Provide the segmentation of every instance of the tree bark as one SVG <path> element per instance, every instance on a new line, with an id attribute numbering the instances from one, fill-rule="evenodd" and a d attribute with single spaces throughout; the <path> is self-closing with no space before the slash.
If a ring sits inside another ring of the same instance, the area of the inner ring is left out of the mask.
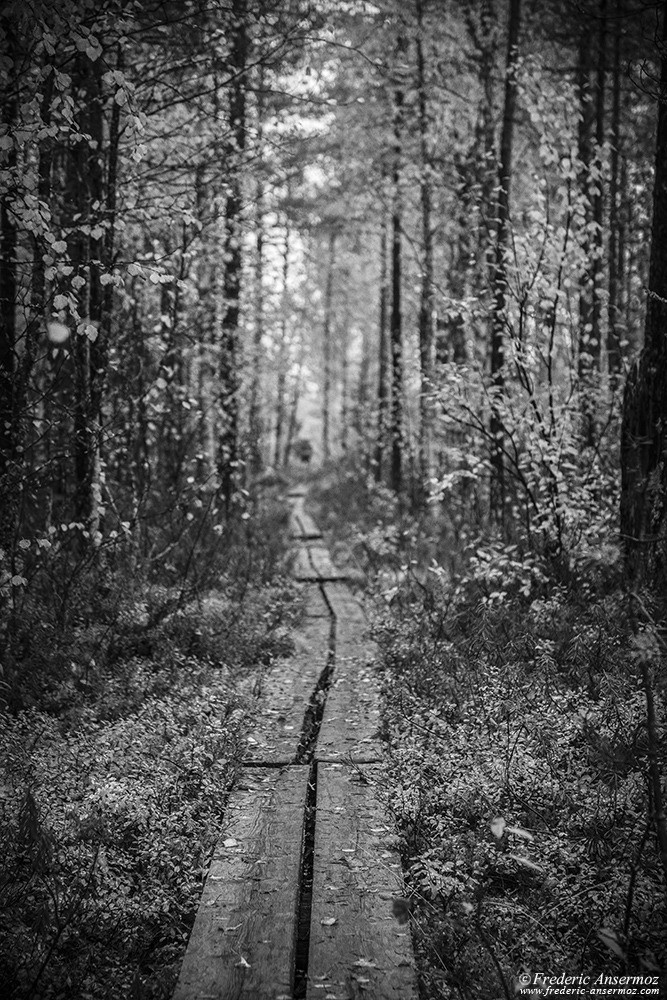
<path id="1" fill-rule="evenodd" d="M 599 375 L 602 350 L 602 300 L 603 288 L 604 208 L 603 185 L 602 177 L 598 177 L 592 198 L 592 215 L 594 224 L 593 245 L 593 257 L 591 270 L 592 288 L 592 330 L 590 348 L 594 358 L 593 371 Z M 607 7 L 606 0 L 600 0 L 598 18 L 595 108 L 595 128 L 596 160 L 598 168 L 602 170 L 602 150 L 605 138 L 606 50 L 606 27 Z"/>
<path id="2" fill-rule="evenodd" d="M 431 445 L 433 416 L 430 395 L 432 391 L 435 305 L 434 292 L 434 263 L 432 213 L 432 186 L 431 182 L 432 160 L 429 144 L 429 134 L 423 41 L 424 30 L 423 15 L 423 0 L 416 0 L 417 26 L 416 43 L 421 172 L 420 187 L 422 223 L 422 267 L 419 316 L 419 347 L 421 386 L 420 397 L 420 425 L 419 448 L 420 482 L 419 499 L 426 498 L 431 471 Z"/>
<path id="3" fill-rule="evenodd" d="M 79 297 L 79 312 L 87 326 L 95 327 L 96 335 L 76 332 L 74 336 L 75 387 L 74 428 L 75 507 L 78 520 L 86 525 L 94 544 L 98 540 L 100 488 L 99 430 L 101 397 L 106 364 L 105 345 L 99 344 L 103 302 L 99 263 L 104 257 L 104 239 L 86 235 L 79 229 L 73 236 L 70 254 L 74 268 L 88 280 Z M 103 165 L 104 122 L 103 118 L 101 68 L 99 61 L 94 62 L 87 56 L 78 59 L 78 73 L 85 96 L 81 112 L 80 131 L 91 136 L 91 144 L 80 143 L 71 151 L 68 182 L 72 207 L 78 206 L 78 226 L 85 223 L 94 229 L 100 221 L 104 202 Z"/>
<path id="4" fill-rule="evenodd" d="M 336 234 L 333 228 L 329 232 L 327 272 L 324 303 L 323 335 L 324 373 L 322 407 L 322 450 L 324 463 L 330 459 L 330 416 L 332 380 L 332 324 L 333 292 L 336 244 Z"/>
<path id="5" fill-rule="evenodd" d="M 613 41 L 611 133 L 610 181 L 609 196 L 609 277 L 608 281 L 609 309 L 607 345 L 608 368 L 613 387 L 617 384 L 622 365 L 622 321 L 621 300 L 622 278 L 620 210 L 619 202 L 621 130 L 621 19 L 623 12 L 623 0 L 616 0 Z"/>
<path id="6" fill-rule="evenodd" d="M 18 493 L 18 484 L 14 482 L 11 473 L 16 451 L 14 409 L 17 283 L 16 266 L 17 234 L 8 187 L 5 187 L 0 197 L 0 510 L 0 548 L 8 549 L 12 538 Z M 14 121 L 17 105 L 15 95 L 5 102 L 3 120 L 11 127 Z M 9 171 L 16 170 L 16 153 L 13 149 L 8 155 L 6 165 Z"/>
<path id="7" fill-rule="evenodd" d="M 510 0 L 505 82 L 503 119 L 500 146 L 495 254 L 495 264 L 493 278 L 493 304 L 491 342 L 491 379 L 494 396 L 490 421 L 492 474 L 490 500 L 491 515 L 501 522 L 504 515 L 505 491 L 505 475 L 503 449 L 504 428 L 498 407 L 500 397 L 504 394 L 505 335 L 507 323 L 507 275 L 506 258 L 509 236 L 510 204 L 514 126 L 517 93 L 516 72 L 521 11 L 520 0 Z"/>
<path id="8" fill-rule="evenodd" d="M 297 365 L 297 369 L 294 379 L 290 407 L 286 441 L 283 461 L 283 465 L 287 468 L 297 430 L 298 418 L 298 407 L 302 386 L 304 362 L 305 360 L 305 339 L 302 329 L 299 347 L 299 355 Z"/>
<path id="9" fill-rule="evenodd" d="M 387 339 L 388 273 L 388 233 L 384 207 L 380 236 L 380 274 L 378 332 L 378 375 L 377 398 L 377 421 L 374 460 L 376 481 L 381 482 L 383 478 L 383 465 L 386 433 L 388 424 L 390 396 L 388 381 L 389 355 Z"/>
<path id="10" fill-rule="evenodd" d="M 665 335 L 667 322 L 667 4 L 663 4 L 660 98 L 658 109 L 650 261 L 643 350 L 628 377 L 625 388 L 621 448 L 622 477 L 621 482 L 621 531 L 624 543 L 628 580 L 636 586 L 651 584 L 664 605 L 667 581 L 667 339 Z"/>
<path id="11" fill-rule="evenodd" d="M 340 413 L 341 423 L 340 442 L 342 455 L 347 452 L 349 440 L 349 427 L 350 417 L 349 394 L 349 309 L 347 300 L 345 300 L 345 307 L 343 311 L 342 324 L 340 329 L 341 369 L 341 409 Z M 346 286 L 349 281 L 349 272 L 345 274 Z"/>
<path id="12" fill-rule="evenodd" d="M 391 488 L 398 494 L 402 486 L 403 414 L 403 354 L 401 294 L 402 288 L 402 209 L 401 176 L 403 111 L 404 97 L 401 85 L 396 85 L 394 92 L 394 143 L 391 236 L 391 307 L 390 330 L 391 360 Z M 399 57 L 405 49 L 405 40 L 399 37 L 397 47 Z"/>
<path id="13" fill-rule="evenodd" d="M 254 331 L 251 363 L 252 367 L 249 410 L 250 458 L 251 471 L 256 474 L 260 471 L 262 463 L 261 447 L 262 431 L 262 416 L 260 404 L 260 397 L 262 382 L 262 344 L 264 332 L 264 184 L 260 174 L 256 183 L 255 225 L 255 274 Z M 263 153 L 264 75 L 264 65 L 260 63 L 257 85 L 257 134 L 256 138 L 257 156 L 260 162 L 260 172 Z"/>
<path id="14" fill-rule="evenodd" d="M 223 295 L 224 307 L 221 330 L 220 371 L 220 396 L 223 424 L 219 439 L 218 456 L 218 469 L 221 494 L 228 508 L 237 479 L 239 459 L 238 429 L 239 425 L 239 395 L 240 383 L 238 370 L 240 305 L 243 260 L 242 249 L 243 163 L 246 140 L 246 107 L 245 74 L 247 59 L 247 0 L 233 0 L 231 8 L 232 22 L 230 29 L 231 47 L 229 66 L 232 76 L 229 110 L 230 147 L 229 152 L 229 192 L 226 198 Z"/>
<path id="15" fill-rule="evenodd" d="M 278 369 L 276 395 L 276 414 L 274 464 L 277 468 L 281 464 L 283 453 L 283 439 L 285 419 L 285 403 L 286 369 L 288 361 L 287 328 L 288 287 L 290 236 L 289 219 L 285 219 L 285 237 L 283 255 L 282 278 L 282 294 L 280 332 L 280 339 L 278 357 Z"/>

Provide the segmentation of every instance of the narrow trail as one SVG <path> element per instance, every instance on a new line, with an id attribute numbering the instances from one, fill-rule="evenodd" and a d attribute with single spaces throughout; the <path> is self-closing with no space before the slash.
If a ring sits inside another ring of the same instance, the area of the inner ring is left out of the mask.
<path id="1" fill-rule="evenodd" d="M 173 1000 L 414 1000 L 418 994 L 409 927 L 393 916 L 393 899 L 402 893 L 402 873 L 393 830 L 376 789 L 382 780 L 377 732 L 379 717 L 379 681 L 374 666 L 377 651 L 367 636 L 364 612 L 332 561 L 316 524 L 304 510 L 305 491 L 291 493 L 290 531 L 296 552 L 294 574 L 303 589 L 306 612 L 293 655 L 268 672 L 255 692 L 259 702 L 258 725 L 248 739 L 242 776 L 233 788 Z"/>

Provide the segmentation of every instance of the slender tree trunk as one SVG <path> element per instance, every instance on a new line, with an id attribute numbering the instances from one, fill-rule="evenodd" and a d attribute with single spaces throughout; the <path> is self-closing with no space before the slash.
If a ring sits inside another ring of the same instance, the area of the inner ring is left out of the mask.
<path id="1" fill-rule="evenodd" d="M 229 101 L 229 127 L 231 135 L 228 166 L 230 174 L 225 216 L 225 265 L 223 286 L 224 308 L 221 330 L 220 371 L 220 395 L 223 421 L 218 450 L 218 468 L 221 493 L 228 507 L 237 480 L 239 457 L 238 429 L 239 425 L 239 373 L 238 369 L 240 306 L 243 261 L 242 256 L 243 164 L 246 139 L 246 111 L 245 74 L 247 58 L 247 13 L 246 0 L 232 0 L 232 15 L 230 69 L 232 73 L 231 91 Z"/>
<path id="2" fill-rule="evenodd" d="M 364 455 L 364 467 L 367 475 L 371 474 L 371 462 L 373 442 L 369 410 L 370 406 L 370 390 L 369 377 L 371 365 L 371 344 L 373 339 L 371 326 L 365 323 L 362 330 L 361 347 L 361 355 L 359 363 L 357 384 L 358 388 L 357 402 L 353 409 L 352 424 L 359 437 Z"/>
<path id="3" fill-rule="evenodd" d="M 347 451 L 349 436 L 349 422 L 350 418 L 349 393 L 349 306 L 346 298 L 343 313 L 342 327 L 340 331 L 340 341 L 342 357 L 341 362 L 341 431 L 340 436 L 341 450 L 344 455 Z M 345 274 L 346 284 L 349 280 L 349 274 Z"/>
<path id="4" fill-rule="evenodd" d="M 667 5 L 663 1 L 661 76 L 657 131 L 650 261 L 643 349 L 627 380 L 624 399 L 621 451 L 622 469 L 621 530 L 624 541 L 628 579 L 635 585 L 650 584 L 664 606 L 667 580 L 667 340 L 665 333 L 667 321 Z"/>
<path id="5" fill-rule="evenodd" d="M 383 209 L 380 238 L 380 274 L 378 336 L 378 376 L 377 399 L 377 421 L 374 459 L 376 480 L 381 483 L 383 476 L 383 464 L 386 433 L 388 424 L 390 395 L 388 381 L 389 355 L 387 339 L 388 273 L 388 234 L 385 213 Z"/>
<path id="6" fill-rule="evenodd" d="M 604 273 L 603 263 L 604 233 L 604 203 L 602 182 L 598 180 L 592 199 L 592 208 L 594 225 L 592 273 L 592 325 L 591 348 L 594 358 L 595 371 L 599 373 L 602 347 L 602 301 Z M 602 151 L 605 139 L 606 48 L 606 32 L 607 0 L 599 1 L 595 109 L 595 128 L 596 156 L 600 169 L 602 166 Z"/>
<path id="7" fill-rule="evenodd" d="M 277 468 L 281 464 L 283 452 L 283 440 L 285 417 L 286 368 L 288 361 L 287 328 L 288 288 L 290 237 L 289 220 L 285 219 L 285 238 L 283 255 L 282 278 L 282 295 L 280 333 L 280 341 L 278 355 L 278 367 L 277 386 L 274 464 Z"/>
<path id="8" fill-rule="evenodd" d="M 74 427 L 73 450 L 75 481 L 74 506 L 78 520 L 87 525 L 91 516 L 90 499 L 91 466 L 90 462 L 92 453 L 90 433 L 90 337 L 74 332 L 72 350 L 74 361 Z M 76 221 L 91 226 L 90 208 L 91 198 L 87 186 L 90 179 L 88 175 L 90 148 L 80 142 L 71 149 L 67 164 L 67 203 L 71 216 L 67 221 L 74 227 L 69 243 L 70 260 L 75 273 L 86 281 L 79 294 L 78 304 L 79 314 L 85 317 L 91 316 L 91 286 L 93 278 L 90 267 L 91 243 L 76 225 Z M 87 69 L 88 60 L 81 56 L 75 62 L 74 78 L 87 93 L 79 124 L 80 131 L 85 134 L 92 126 L 92 102 Z"/>
<path id="9" fill-rule="evenodd" d="M 621 246 L 619 197 L 621 130 L 621 19 L 623 12 L 623 0 L 616 0 L 613 41 L 611 132 L 610 187 L 609 192 L 609 242 L 608 246 L 609 262 L 609 308 L 607 350 L 609 374 L 614 386 L 617 382 L 622 364 L 622 352 L 621 271 L 620 250 Z"/>
<path id="10" fill-rule="evenodd" d="M 290 406 L 286 440 L 283 463 L 286 468 L 288 465 L 297 430 L 298 418 L 298 408 L 302 386 L 305 357 L 305 339 L 302 331 L 299 349 L 299 355 L 297 365 L 297 370 L 294 379 L 292 395 Z"/>
<path id="11" fill-rule="evenodd" d="M 328 249 L 328 259 L 324 306 L 323 343 L 324 361 L 324 375 L 322 409 L 322 445 L 323 459 L 326 463 L 330 457 L 330 415 L 332 380 L 332 311 L 336 240 L 336 232 L 332 229 L 329 234 Z"/>
<path id="12" fill-rule="evenodd" d="M 262 383 L 262 344 L 264 332 L 264 184 L 260 174 L 256 183 L 255 232 L 255 311 L 249 415 L 250 449 L 250 463 L 252 472 L 256 474 L 260 471 L 262 463 L 261 451 L 262 425 L 260 398 Z M 257 100 L 257 134 L 256 138 L 257 154 L 261 164 L 263 153 L 264 75 L 264 64 L 259 66 Z"/>
<path id="13" fill-rule="evenodd" d="M 14 411 L 16 322 L 17 279 L 16 268 L 17 233 L 7 185 L 0 195 L 0 547 L 8 551 L 13 533 L 18 493 L 11 472 L 16 450 Z M 3 119 L 11 127 L 14 121 L 17 103 L 14 94 L 5 104 Z M 10 172 L 16 169 L 16 151 L 11 151 L 7 158 L 6 168 Z"/>
<path id="14" fill-rule="evenodd" d="M 84 244 L 84 265 L 88 271 L 87 308 L 82 313 L 96 333 L 77 334 L 79 367 L 78 376 L 79 391 L 77 412 L 78 438 L 78 517 L 86 524 L 94 545 L 99 542 L 101 493 L 101 460 L 100 449 L 101 407 L 107 364 L 108 336 L 110 331 L 111 303 L 108 299 L 108 316 L 103 330 L 104 308 L 106 292 L 100 282 L 101 272 L 107 265 L 105 238 L 90 236 Z M 82 64 L 87 97 L 82 124 L 82 132 L 90 134 L 93 143 L 84 150 L 84 159 L 78 161 L 79 171 L 78 182 L 82 190 L 82 215 L 94 226 L 99 222 L 105 201 L 103 162 L 105 137 L 101 63 L 86 58 Z M 116 161 L 118 138 L 118 119 L 116 119 L 114 161 L 109 167 L 113 178 L 113 203 L 115 212 Z M 113 230 L 109 237 L 113 242 Z"/>
<path id="15" fill-rule="evenodd" d="M 589 197 L 589 183 L 592 160 L 592 139 L 594 110 L 592 99 L 590 82 L 591 64 L 591 51 L 589 33 L 582 25 L 578 57 L 577 84 L 580 106 L 580 116 L 578 132 L 578 154 L 581 172 L 581 188 L 586 204 L 582 242 L 582 250 L 587 264 L 581 277 L 579 293 L 579 370 L 580 378 L 585 373 L 593 327 L 592 322 L 592 280 L 590 270 L 591 246 L 589 233 L 592 219 Z"/>
<path id="16" fill-rule="evenodd" d="M 423 0 L 416 0 L 417 20 L 417 35 L 416 40 L 421 172 L 420 188 L 422 217 L 422 269 L 419 320 L 419 346 L 421 383 L 420 402 L 420 434 L 419 438 L 420 498 L 426 497 L 431 471 L 431 444 L 433 416 L 430 395 L 432 391 L 435 301 L 434 296 L 434 263 L 432 217 L 432 160 L 429 145 L 429 132 L 423 42 L 424 29 L 423 18 Z"/>
<path id="17" fill-rule="evenodd" d="M 520 0 L 510 0 L 503 117 L 500 146 L 495 257 L 495 265 L 493 279 L 493 305 L 491 339 L 491 377 L 494 396 L 490 424 L 492 477 L 490 498 L 492 515 L 499 521 L 503 521 L 505 497 L 505 475 L 503 449 L 503 425 L 498 406 L 501 397 L 504 393 L 505 336 L 507 323 L 507 273 L 506 258 L 509 236 L 510 203 L 514 125 L 517 91 L 516 73 L 520 24 Z"/>
<path id="18" fill-rule="evenodd" d="M 478 242 L 478 258 L 484 264 L 483 274 L 484 284 L 490 283 L 492 287 L 495 264 L 495 249 L 492 238 L 493 228 L 490 218 L 495 212 L 496 203 L 495 192 L 497 172 L 497 156 L 495 136 L 494 81 L 498 41 L 496 32 L 497 16 L 494 0 L 481 0 L 480 23 L 482 46 L 480 54 L 480 81 L 483 91 L 482 106 L 479 127 L 481 131 L 481 147 L 483 154 L 483 161 L 481 167 L 481 200 L 483 224 L 479 227 Z"/>
<path id="19" fill-rule="evenodd" d="M 390 330 L 391 360 L 391 487 L 398 494 L 402 486 L 403 416 L 403 353 L 401 293 L 402 289 L 402 198 L 401 187 L 403 111 L 404 97 L 402 88 L 399 84 L 394 91 L 394 144 L 391 237 L 391 307 Z M 399 37 L 397 49 L 399 56 L 405 51 L 405 40 Z"/>

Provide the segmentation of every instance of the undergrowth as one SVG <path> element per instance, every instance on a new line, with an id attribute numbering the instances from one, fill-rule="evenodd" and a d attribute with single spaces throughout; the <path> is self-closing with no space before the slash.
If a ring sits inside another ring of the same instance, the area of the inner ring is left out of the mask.
<path id="1" fill-rule="evenodd" d="M 284 554 L 277 539 L 286 535 L 284 511 L 269 506 L 227 539 L 213 557 L 207 548 L 208 577 L 198 574 L 195 587 L 172 568 L 187 565 L 193 538 L 185 535 L 171 548 L 165 573 L 145 561 L 131 575 L 119 547 L 94 559 L 81 558 L 78 544 L 48 548 L 49 562 L 31 566 L 21 601 L 4 607 L 4 666 L 0 715 L 0 835 L 4 847 L 0 873 L 0 977 L 6 997 L 165 1000 L 171 996 L 199 900 L 205 872 L 239 763 L 252 700 L 249 696 L 256 670 L 291 651 L 288 627 L 295 613 L 293 587 L 280 575 Z M 69 580 L 66 602 L 61 588 L 48 582 Z"/>
<path id="2" fill-rule="evenodd" d="M 397 501 L 385 489 L 344 471 L 320 485 L 319 502 L 333 511 L 328 528 L 346 539 L 366 571 L 369 589 L 376 597 L 375 633 L 384 669 L 383 734 L 387 743 L 389 800 L 400 831 L 409 896 L 408 907 L 418 959 L 422 1000 L 491 1000 L 515 997 L 522 975 L 658 974 L 664 966 L 667 923 L 665 873 L 657 842 L 654 794 L 650 789 L 653 764 L 664 774 L 667 757 L 664 702 L 665 674 L 660 636 L 648 625 L 639 626 L 621 581 L 613 545 L 596 560 L 549 560 L 544 553 L 480 534 L 461 545 L 434 512 L 420 518 L 400 514 Z M 657 708 L 654 731 L 647 723 L 647 683 Z"/>

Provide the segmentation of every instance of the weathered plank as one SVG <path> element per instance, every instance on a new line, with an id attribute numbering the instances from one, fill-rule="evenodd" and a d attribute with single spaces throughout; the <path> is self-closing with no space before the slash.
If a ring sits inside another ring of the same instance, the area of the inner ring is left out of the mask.
<path id="1" fill-rule="evenodd" d="M 308 547 L 303 543 L 296 549 L 292 572 L 293 577 L 298 581 L 307 581 L 314 582 L 319 581 L 320 575 L 316 570 L 310 559 Z"/>
<path id="2" fill-rule="evenodd" d="M 338 622 L 333 680 L 328 694 L 315 753 L 316 761 L 353 761 L 359 763 L 379 760 L 381 755 L 378 733 L 380 718 L 380 682 L 375 665 L 376 649 L 374 644 L 359 637 L 354 641 L 340 641 L 338 634 L 342 624 Z"/>
<path id="3" fill-rule="evenodd" d="M 311 563 L 314 567 L 320 577 L 329 580 L 334 580 L 345 579 L 346 573 L 336 567 L 331 558 L 329 551 L 324 545 L 315 543 L 308 546 L 308 551 Z"/>
<path id="4" fill-rule="evenodd" d="M 307 1000 L 320 1000 L 324 996 L 334 1000 L 416 1000 L 418 994 L 409 927 L 393 917 L 393 899 L 403 893 L 400 859 L 394 844 L 393 831 L 372 784 L 383 779 L 378 768 L 364 768 L 370 783 L 365 783 L 357 770 L 339 765 L 318 765 L 313 891 Z"/>
<path id="5" fill-rule="evenodd" d="M 311 516 L 302 510 L 297 518 L 301 533 L 299 537 L 313 539 L 322 539 L 322 533 L 316 523 Z"/>
<path id="6" fill-rule="evenodd" d="M 294 634 L 295 651 L 288 659 L 277 661 L 263 677 L 261 691 L 257 705 L 257 724 L 247 739 L 246 762 L 284 764 L 293 761 L 297 751 L 306 709 L 321 674 L 328 662 L 330 642 L 330 618 L 316 617 L 308 619 Z"/>
<path id="7" fill-rule="evenodd" d="M 365 616 L 361 604 L 354 596 L 349 587 L 343 581 L 332 581 L 324 583 L 324 591 L 326 599 L 338 621 L 350 623 L 365 623 Z"/>
<path id="8" fill-rule="evenodd" d="M 304 766 L 286 769 L 250 770 L 244 772 L 243 785 L 232 794 L 225 818 L 224 830 L 214 854 L 173 1000 L 270 1000 L 291 996 L 295 948 L 302 837 L 309 769 Z"/>
<path id="9" fill-rule="evenodd" d="M 314 582 L 307 582 L 302 585 L 301 592 L 304 605 L 304 611 L 305 617 L 319 617 L 331 619 L 331 612 L 324 598 L 320 585 Z"/>

